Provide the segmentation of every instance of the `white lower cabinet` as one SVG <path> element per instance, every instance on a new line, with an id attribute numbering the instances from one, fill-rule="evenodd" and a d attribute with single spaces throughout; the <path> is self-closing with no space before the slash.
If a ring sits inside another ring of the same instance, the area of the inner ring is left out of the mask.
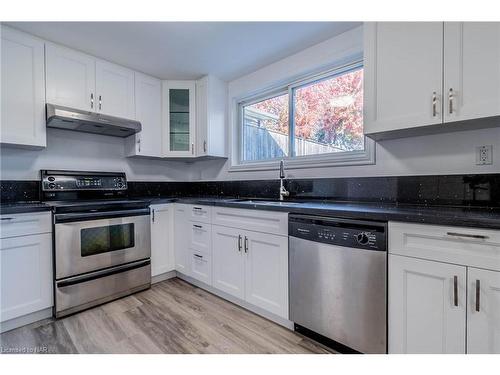
<path id="1" fill-rule="evenodd" d="M 389 309 L 388 313 L 389 329 L 389 353 L 500 353 L 500 231 L 492 230 L 389 222 Z"/>
<path id="2" fill-rule="evenodd" d="M 180 204 L 176 203 L 174 213 L 174 249 L 175 267 L 176 271 L 189 276 L 190 275 L 189 254 L 189 242 L 190 240 L 188 234 L 190 230 L 190 223 L 188 219 L 189 209 L 189 205 Z"/>
<path id="3" fill-rule="evenodd" d="M 284 236 L 248 231 L 240 229 L 213 225 L 213 286 L 231 295 L 244 300 L 251 304 L 284 318 L 288 318 L 288 238 Z"/>
<path id="4" fill-rule="evenodd" d="M 287 319 L 288 316 L 288 237 L 269 234 L 246 232 L 244 241 L 248 243 L 244 246 L 246 250 L 245 269 L 245 300 L 248 302 Z"/>
<path id="5" fill-rule="evenodd" d="M 389 325 L 389 353 L 465 353 L 466 347 L 466 334 L 465 330 L 466 312 L 466 267 L 396 255 L 389 255 L 389 309 L 388 313 Z"/>
<path id="6" fill-rule="evenodd" d="M 173 234 L 173 205 L 171 204 L 150 205 L 151 213 L 151 270 L 152 276 L 157 276 L 175 269 L 172 232 Z"/>
<path id="7" fill-rule="evenodd" d="M 51 233 L 40 234 L 0 239 L 0 322 L 3 322 L 52 307 L 53 303 L 53 293 L 52 283 L 53 279 L 52 266 L 52 237 Z"/>
<path id="8" fill-rule="evenodd" d="M 243 238 L 240 229 L 214 225 L 212 226 L 213 252 L 213 286 L 216 288 L 237 298 L 244 299 L 244 285 L 245 281 L 244 266 L 244 262 L 245 258 L 242 254 L 243 248 Z"/>
<path id="9" fill-rule="evenodd" d="M 480 269 L 470 267 L 468 270 L 468 287 L 469 295 L 468 299 L 467 324 L 468 335 L 467 340 L 467 352 L 475 354 L 492 353 L 500 354 L 500 272 Z"/>
<path id="10" fill-rule="evenodd" d="M 205 253 L 196 251 L 192 249 L 190 256 L 190 276 L 208 285 L 212 285 L 212 266 L 211 257 Z"/>

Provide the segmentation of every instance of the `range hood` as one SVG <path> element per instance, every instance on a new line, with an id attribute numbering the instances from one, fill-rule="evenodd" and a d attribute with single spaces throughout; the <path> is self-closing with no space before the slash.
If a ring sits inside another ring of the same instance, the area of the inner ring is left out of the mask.
<path id="1" fill-rule="evenodd" d="M 142 129 L 141 123 L 137 121 L 80 110 L 52 104 L 46 104 L 46 126 L 48 127 L 90 133 L 121 137 L 127 137 L 138 132 Z"/>

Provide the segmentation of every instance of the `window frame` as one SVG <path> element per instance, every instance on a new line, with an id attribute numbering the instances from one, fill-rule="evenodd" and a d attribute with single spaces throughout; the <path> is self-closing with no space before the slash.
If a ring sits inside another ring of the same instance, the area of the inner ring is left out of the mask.
<path id="1" fill-rule="evenodd" d="M 232 159 L 232 163 L 229 172 L 260 170 L 273 170 L 278 168 L 278 161 L 283 159 L 288 169 L 293 169 L 342 166 L 375 164 L 375 142 L 364 135 L 364 150 L 339 152 L 297 156 L 290 154 L 295 153 L 294 146 L 295 139 L 294 108 L 294 90 L 317 82 L 353 71 L 364 67 L 363 60 L 359 59 L 344 65 L 333 68 L 314 74 L 307 75 L 300 78 L 260 92 L 233 102 L 236 107 L 235 127 L 237 139 L 236 152 Z M 289 133 L 288 156 L 283 158 L 279 157 L 271 159 L 255 160 L 249 161 L 243 160 L 244 141 L 243 120 L 244 107 L 258 102 L 288 93 L 288 124 Z"/>

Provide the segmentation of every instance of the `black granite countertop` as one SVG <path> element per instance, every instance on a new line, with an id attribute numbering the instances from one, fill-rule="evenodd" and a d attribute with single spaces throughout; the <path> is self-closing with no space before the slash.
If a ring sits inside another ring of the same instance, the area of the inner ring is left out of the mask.
<path id="1" fill-rule="evenodd" d="M 4 215 L 24 213 L 28 213 L 46 211 L 50 211 L 51 207 L 43 202 L 36 201 L 32 202 L 26 202 L 4 203 L 0 204 L 0 214 Z"/>
<path id="2" fill-rule="evenodd" d="M 382 221 L 395 221 L 428 224 L 473 227 L 493 229 L 500 229 L 500 208 L 457 206 L 434 206 L 380 203 L 374 203 L 331 201 L 285 201 L 281 202 L 263 199 L 218 197 L 134 197 L 134 198 L 148 201 L 152 204 L 162 204 L 176 202 L 190 204 L 275 211 L 356 219 Z M 0 214 L 10 214 L 45 211 L 49 211 L 51 207 L 41 202 L 19 202 L 0 204 Z"/>
<path id="3" fill-rule="evenodd" d="M 157 204 L 174 202 L 190 204 L 207 205 L 226 207 L 267 210 L 294 213 L 331 216 L 343 218 L 382 221 L 395 221 L 428 224 L 473 227 L 495 229 L 500 229 L 500 208 L 474 207 L 432 206 L 379 203 L 316 201 L 285 201 L 281 202 L 262 199 L 240 198 L 219 198 L 215 197 L 193 198 L 185 198 L 162 197 L 150 199 L 151 204 Z"/>

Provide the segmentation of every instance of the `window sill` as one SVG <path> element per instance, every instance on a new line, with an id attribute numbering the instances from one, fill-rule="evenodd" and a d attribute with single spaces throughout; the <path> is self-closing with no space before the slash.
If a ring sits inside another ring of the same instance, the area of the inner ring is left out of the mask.
<path id="1" fill-rule="evenodd" d="M 297 169 L 314 168 L 363 165 L 370 165 L 375 164 L 375 143 L 367 138 L 365 145 L 366 147 L 365 151 L 342 153 L 310 156 L 291 158 L 284 158 L 286 169 Z M 275 170 L 279 169 L 279 161 L 282 159 L 269 160 L 257 162 L 245 162 L 237 164 L 233 164 L 228 170 L 230 172 L 237 172 L 260 171 Z"/>

